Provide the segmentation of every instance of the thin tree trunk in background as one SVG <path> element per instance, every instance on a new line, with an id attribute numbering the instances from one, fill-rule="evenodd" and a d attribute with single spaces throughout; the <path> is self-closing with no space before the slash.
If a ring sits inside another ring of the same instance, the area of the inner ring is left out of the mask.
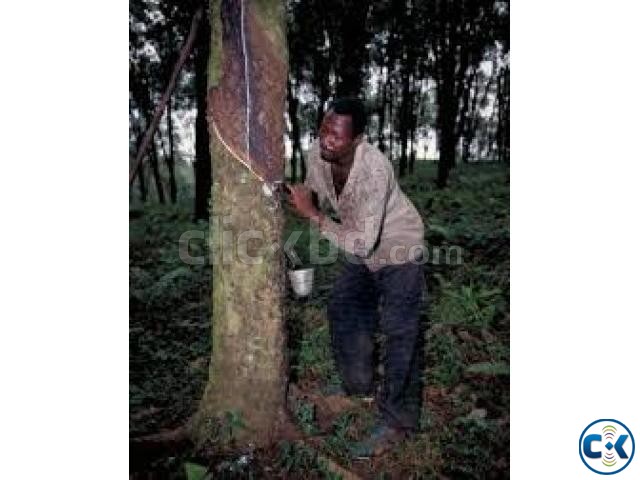
<path id="1" fill-rule="evenodd" d="M 487 158 L 489 154 L 488 152 L 483 156 L 483 151 L 487 150 L 486 146 L 491 144 L 490 135 L 486 126 L 484 126 L 477 135 L 478 144 L 477 159 Z M 482 97 L 479 103 L 483 106 L 487 104 L 488 95 L 491 89 L 491 87 L 495 79 L 496 66 L 496 62 L 494 59 L 492 70 L 485 85 Z M 480 122 L 480 115 L 476 115 L 474 122 L 474 131 L 478 133 L 478 126 Z"/>
<path id="2" fill-rule="evenodd" d="M 256 174 L 270 181 L 282 180 L 284 173 L 284 119 L 282 113 L 285 107 L 287 72 L 284 6 L 279 0 L 263 0 L 259 2 L 232 0 L 213 1 L 210 16 L 213 35 L 207 100 L 215 183 L 212 188 L 211 237 L 213 248 L 213 343 L 208 382 L 198 408 L 189 425 L 190 435 L 198 445 L 215 440 L 215 426 L 233 411 L 245 426 L 234 432 L 236 445 L 264 446 L 273 440 L 281 423 L 286 421 L 285 408 L 286 372 L 284 316 L 283 312 L 284 274 L 282 258 L 263 252 L 270 245 L 281 242 L 284 214 L 277 196 L 265 195 L 261 181 L 240 161 L 246 162 Z M 246 233 L 259 231 L 261 236 L 260 242 L 247 242 Z M 249 126 L 249 155 L 247 155 L 247 121 Z M 242 32 L 242 8 L 244 8 L 244 36 Z M 247 78 L 250 99 L 247 103 Z M 245 57 L 249 70 L 245 71 Z"/>
<path id="3" fill-rule="evenodd" d="M 492 126 L 494 125 L 497 126 L 491 130 L 493 130 L 491 134 L 492 138 L 489 142 L 489 146 L 487 156 L 492 161 L 496 161 L 496 153 L 498 146 L 498 102 L 496 97 L 493 103 L 492 112 L 489 118 L 489 121 Z M 496 82 L 496 96 L 498 93 L 499 85 L 499 80 L 497 77 Z"/>
<path id="4" fill-rule="evenodd" d="M 509 164 L 509 158 L 509 107 L 510 102 L 509 93 L 509 67 L 507 66 L 504 70 L 502 75 L 501 88 L 499 99 L 499 108 L 500 142 L 500 153 L 499 155 L 500 161 Z"/>
<path id="5" fill-rule="evenodd" d="M 393 124 L 393 76 L 395 69 L 395 61 L 397 41 L 395 37 L 397 28 L 396 15 L 392 14 L 389 28 L 390 32 L 387 46 L 386 67 L 386 80 L 384 88 L 384 102 L 382 106 L 384 120 L 384 109 L 388 109 L 387 122 L 389 126 L 389 136 L 388 147 L 380 150 L 386 153 L 391 162 L 393 158 L 393 139 L 394 135 Z M 383 121 L 382 129 L 386 127 Z"/>
<path id="6" fill-rule="evenodd" d="M 305 161 L 304 157 L 300 143 L 298 143 L 299 160 L 300 172 L 300 182 L 304 182 L 306 180 L 307 170 Z M 300 142 L 300 140 L 297 141 Z"/>
<path id="7" fill-rule="evenodd" d="M 390 161 L 393 161 L 395 136 L 395 121 L 394 116 L 395 86 L 394 78 L 395 70 L 395 58 L 390 58 L 389 73 L 387 80 L 387 87 L 388 109 L 389 140 L 388 157 Z"/>
<path id="8" fill-rule="evenodd" d="M 411 56 L 407 54 L 406 58 L 403 59 L 401 70 L 401 83 L 402 87 L 399 111 L 399 128 L 400 154 L 398 174 L 400 178 L 405 176 L 408 164 L 407 146 L 409 134 L 410 96 L 411 96 L 410 87 L 411 76 L 410 71 L 410 66 L 412 65 Z M 403 11 L 403 17 L 405 16 Z"/>
<path id="9" fill-rule="evenodd" d="M 455 60 L 448 55 L 446 55 L 440 60 L 442 63 L 442 76 L 438 86 L 437 98 L 438 110 L 438 129 L 440 153 L 436 183 L 439 188 L 444 188 L 447 183 L 449 173 L 455 164 L 455 153 L 457 140 L 455 135 L 456 127 L 457 100 L 455 96 Z"/>
<path id="10" fill-rule="evenodd" d="M 155 141 L 155 129 L 153 129 L 149 143 L 149 160 L 151 164 L 151 170 L 158 199 L 161 204 L 165 203 L 164 191 L 158 163 L 157 148 Z M 148 84 L 139 92 L 142 105 L 141 117 L 143 120 L 148 132 L 149 132 L 152 125 L 153 119 L 150 122 L 146 112 L 151 112 L 153 101 L 152 93 Z M 144 142 L 147 138 L 146 133 L 144 134 L 142 142 Z"/>
<path id="11" fill-rule="evenodd" d="M 319 98 L 319 102 L 317 110 L 316 119 L 316 124 L 317 132 L 319 132 L 320 126 L 322 122 L 324 115 L 324 105 L 327 100 L 329 96 L 329 92 L 328 77 L 323 76 L 321 79 Z"/>
<path id="12" fill-rule="evenodd" d="M 386 82 L 383 77 L 382 72 L 380 75 L 379 86 L 381 93 L 382 91 L 381 101 L 378 107 L 378 130 L 377 134 L 378 148 L 380 151 L 384 153 L 386 149 L 384 138 L 384 124 L 385 120 L 386 100 L 387 87 Z"/>
<path id="13" fill-rule="evenodd" d="M 416 151 L 415 138 L 415 126 L 410 131 L 410 153 L 408 167 L 409 174 L 413 174 L 415 170 Z"/>
<path id="14" fill-rule="evenodd" d="M 152 138 L 152 143 L 150 151 L 150 158 L 152 170 L 153 175 L 158 199 L 161 204 L 165 204 L 165 198 L 161 175 L 160 174 L 158 162 L 157 149 L 155 143 Z"/>
<path id="15" fill-rule="evenodd" d="M 147 200 L 147 190 L 145 178 L 145 170 L 144 165 L 141 165 L 139 169 L 138 177 L 140 177 L 138 179 L 140 198 L 142 202 L 146 202 Z"/>
<path id="16" fill-rule="evenodd" d="M 287 86 L 288 111 L 291 124 L 291 138 L 292 144 L 291 167 L 291 181 L 296 183 L 297 177 L 297 166 L 300 165 L 300 181 L 303 182 L 306 176 L 306 167 L 303 159 L 301 145 L 299 120 L 298 115 L 298 106 L 299 102 L 297 98 L 293 93 L 293 88 L 290 81 L 288 81 Z"/>
<path id="17" fill-rule="evenodd" d="M 147 200 L 147 190 L 145 181 L 144 177 L 145 173 L 145 170 L 143 165 L 141 165 L 138 175 L 139 177 L 139 184 L 140 198 L 142 202 L 146 202 Z"/>
<path id="18" fill-rule="evenodd" d="M 462 124 L 462 150 L 461 154 L 463 163 L 469 164 L 470 150 L 475 134 L 475 125 L 476 109 L 479 83 L 477 67 L 474 67 L 472 76 L 467 86 L 469 92 L 465 96 L 465 103 L 463 106 L 463 112 L 464 118 Z M 469 96 L 471 97 L 470 104 L 469 103 Z"/>
<path id="19" fill-rule="evenodd" d="M 165 156 L 167 167 L 169 174 L 170 199 L 172 204 L 177 203 L 177 184 L 175 174 L 175 154 L 173 132 L 172 109 L 172 100 L 170 96 L 168 103 L 167 114 L 167 127 L 169 146 L 169 154 Z"/>
<path id="20" fill-rule="evenodd" d="M 140 198 L 142 202 L 147 202 L 147 190 L 145 178 L 145 173 L 144 164 L 141 164 L 139 168 L 138 176 L 138 182 L 139 188 Z M 144 135 L 140 126 L 136 121 L 133 125 L 136 132 L 138 138 L 137 145 L 137 150 L 139 150 L 139 147 L 143 141 Z"/>
<path id="21" fill-rule="evenodd" d="M 162 157 L 165 159 L 165 163 L 166 165 L 168 156 L 163 136 L 161 134 L 158 136 L 159 146 L 159 147 L 162 153 Z"/>
<path id="22" fill-rule="evenodd" d="M 409 126 L 409 100 L 410 94 L 409 90 L 410 76 L 405 61 L 402 73 L 402 85 L 401 102 L 399 116 L 399 130 L 400 152 L 399 167 L 398 174 L 400 178 L 405 177 L 408 162 L 407 153 L 408 132 Z"/>
<path id="23" fill-rule="evenodd" d="M 497 149 L 498 161 L 503 161 L 504 156 L 503 149 L 503 138 L 504 134 L 503 132 L 504 128 L 503 119 L 503 101 L 504 96 L 503 77 L 503 71 L 498 76 L 496 97 L 497 109 L 496 143 Z"/>
<path id="24" fill-rule="evenodd" d="M 313 83 L 315 88 L 318 92 L 319 102 L 316 113 L 316 132 L 319 132 L 320 127 L 324 114 L 324 105 L 329 96 L 329 73 L 330 67 L 328 64 L 328 60 L 325 56 L 324 52 L 314 48 L 313 61 L 314 70 L 313 73 Z"/>
<path id="25" fill-rule="evenodd" d="M 395 134 L 394 125 L 394 112 L 395 90 L 395 86 L 393 81 L 391 77 L 389 77 L 389 111 L 388 115 L 389 121 L 389 129 L 390 133 L 389 138 L 389 144 L 388 157 L 391 163 L 393 162 L 394 154 Z"/>
<path id="26" fill-rule="evenodd" d="M 410 174 L 413 174 L 415 169 L 416 151 L 417 148 L 416 143 L 415 135 L 417 126 L 417 114 L 415 108 L 416 99 L 418 96 L 418 92 L 415 81 L 411 83 L 413 87 L 411 97 L 410 106 L 410 124 L 409 128 L 410 134 L 410 152 L 408 168 Z"/>
<path id="27" fill-rule="evenodd" d="M 173 128 L 172 111 L 173 111 L 172 107 L 173 103 L 171 96 L 168 101 L 167 108 L 167 129 L 169 148 L 169 156 L 172 162 L 175 162 L 174 151 L 175 153 L 174 146 Z"/>
<path id="28" fill-rule="evenodd" d="M 195 179 L 194 220 L 203 220 L 209 218 L 209 201 L 211 193 L 212 178 L 211 167 L 211 159 L 209 145 L 209 133 L 207 127 L 207 68 L 209 60 L 209 50 L 211 31 L 210 19 L 204 18 L 196 40 L 195 63 L 195 78 L 197 114 L 195 124 L 195 152 L 194 173 Z"/>

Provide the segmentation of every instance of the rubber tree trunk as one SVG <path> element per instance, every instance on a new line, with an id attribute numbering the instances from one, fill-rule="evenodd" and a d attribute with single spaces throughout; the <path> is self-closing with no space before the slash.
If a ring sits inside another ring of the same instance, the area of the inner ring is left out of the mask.
<path id="1" fill-rule="evenodd" d="M 213 281 L 212 353 L 208 381 L 197 411 L 190 423 L 190 434 L 197 444 L 213 441 L 219 443 L 214 428 L 230 412 L 235 413 L 245 427 L 234 430 L 235 445 L 264 445 L 271 442 L 285 416 L 286 367 L 283 305 L 284 273 L 282 256 L 263 254 L 272 244 L 281 242 L 284 212 L 277 197 L 266 194 L 258 175 L 269 181 L 282 180 L 284 172 L 284 115 L 287 74 L 286 39 L 284 32 L 284 5 L 278 0 L 243 1 L 239 0 L 213 0 L 210 13 L 212 35 L 207 100 L 213 171 L 211 229 Z M 247 119 L 249 123 L 249 155 L 247 155 Z"/>

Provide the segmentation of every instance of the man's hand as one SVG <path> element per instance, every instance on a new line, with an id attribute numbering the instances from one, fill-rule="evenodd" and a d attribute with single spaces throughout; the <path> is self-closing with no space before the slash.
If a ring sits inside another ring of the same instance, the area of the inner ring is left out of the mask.
<path id="1" fill-rule="evenodd" d="M 291 205 L 298 214 L 304 217 L 320 223 L 322 215 L 314 206 L 312 198 L 312 192 L 305 185 L 288 185 L 290 191 L 289 200 Z"/>

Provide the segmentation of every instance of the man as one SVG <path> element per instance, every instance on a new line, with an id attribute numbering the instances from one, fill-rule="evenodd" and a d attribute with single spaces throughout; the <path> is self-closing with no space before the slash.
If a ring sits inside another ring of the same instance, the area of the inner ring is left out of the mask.
<path id="1" fill-rule="evenodd" d="M 365 115 L 363 103 L 356 99 L 338 99 L 332 103 L 322 121 L 318 141 L 312 146 L 308 158 L 308 172 L 305 185 L 290 185 L 290 203 L 300 215 L 307 218 L 326 237 L 347 254 L 344 270 L 334 286 L 328 309 L 333 351 L 345 392 L 352 395 L 370 395 L 374 392 L 373 377 L 374 335 L 379 327 L 385 339 L 384 377 L 376 399 L 380 419 L 371 437 L 357 446 L 354 453 L 358 456 L 368 456 L 384 452 L 408 432 L 416 428 L 420 410 L 422 337 L 419 326 L 419 314 L 424 292 L 424 278 L 421 263 L 423 247 L 424 227 L 419 213 L 400 189 L 389 161 L 380 151 L 364 140 Z M 317 193 L 320 206 L 328 202 L 340 218 L 339 224 L 315 206 L 311 192 Z"/>

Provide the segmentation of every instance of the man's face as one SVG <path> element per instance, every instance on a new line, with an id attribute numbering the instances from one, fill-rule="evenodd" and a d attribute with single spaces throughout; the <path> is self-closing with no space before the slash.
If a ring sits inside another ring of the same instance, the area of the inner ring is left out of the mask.
<path id="1" fill-rule="evenodd" d="M 352 137 L 352 120 L 350 115 L 340 115 L 330 110 L 325 115 L 321 124 L 319 133 L 320 141 L 320 155 L 323 160 L 330 163 L 347 163 L 357 144 L 357 140 Z"/>

